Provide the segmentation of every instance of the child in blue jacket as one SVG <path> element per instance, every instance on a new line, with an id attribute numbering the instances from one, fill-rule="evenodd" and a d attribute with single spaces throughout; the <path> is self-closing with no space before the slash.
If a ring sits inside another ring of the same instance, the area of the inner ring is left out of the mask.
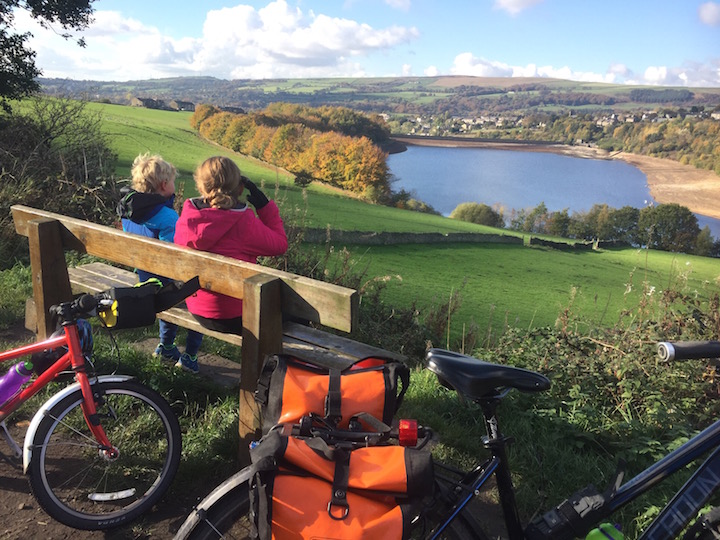
<path id="1" fill-rule="evenodd" d="M 121 217 L 124 231 L 170 242 L 174 242 L 175 225 L 179 217 L 173 206 L 175 194 L 175 186 L 176 168 L 159 156 L 146 153 L 138 156 L 134 161 L 131 170 L 133 187 L 121 189 L 121 199 L 117 206 L 117 213 Z M 174 342 L 179 326 L 159 319 L 160 341 L 152 356 L 161 357 L 177 363 L 184 355 L 196 362 L 182 362 L 182 365 L 197 365 L 196 360 L 203 335 L 195 331 L 188 330 L 185 352 L 181 354 Z M 167 282 L 168 278 L 161 277 L 142 270 L 137 270 L 141 282 L 157 276 L 162 282 Z"/>

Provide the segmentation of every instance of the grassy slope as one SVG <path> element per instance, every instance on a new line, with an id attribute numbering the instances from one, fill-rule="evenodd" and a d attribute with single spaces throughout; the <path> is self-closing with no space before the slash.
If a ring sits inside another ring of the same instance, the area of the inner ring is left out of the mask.
<path id="1" fill-rule="evenodd" d="M 406 304 L 416 300 L 423 305 L 447 300 L 452 292 L 462 288 L 463 305 L 452 323 L 455 332 L 474 321 L 483 335 L 501 328 L 506 323 L 525 327 L 553 324 L 560 310 L 570 305 L 573 287 L 577 292 L 574 298 L 575 311 L 595 322 L 615 323 L 620 310 L 637 305 L 643 280 L 660 291 L 680 279 L 691 290 L 702 292 L 709 286 L 716 286 L 720 275 L 720 262 L 714 259 L 628 249 L 602 252 L 568 253 L 551 250 L 492 244 L 448 244 L 444 245 L 358 246 L 350 248 L 360 269 L 368 266 L 370 276 L 399 276 L 388 284 L 388 299 Z M 441 217 L 373 205 L 345 196 L 320 185 L 312 185 L 305 195 L 293 185 L 290 175 L 267 164 L 236 154 L 200 139 L 189 126 L 189 113 L 168 112 L 109 105 L 91 104 L 103 111 L 107 133 L 120 157 L 118 175 L 127 178 L 132 160 L 139 153 L 149 151 L 160 154 L 177 166 L 180 180 L 186 182 L 185 196 L 193 195 L 192 170 L 205 158 L 217 154 L 231 155 L 250 178 L 259 179 L 281 204 L 285 215 L 293 214 L 293 208 L 306 213 L 308 226 L 349 230 L 415 232 L 498 232 L 492 229 Z M 632 281 L 634 288 L 626 295 L 626 285 Z"/>

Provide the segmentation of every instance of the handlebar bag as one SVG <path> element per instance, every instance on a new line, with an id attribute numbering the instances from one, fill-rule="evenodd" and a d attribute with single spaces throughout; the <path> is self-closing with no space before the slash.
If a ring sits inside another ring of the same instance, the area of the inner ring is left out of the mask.
<path id="1" fill-rule="evenodd" d="M 312 538 L 343 539 L 403 539 L 409 537 L 410 523 L 416 515 L 423 498 L 432 494 L 433 475 L 431 454 L 416 449 L 390 445 L 361 447 L 352 450 L 329 446 L 319 437 L 305 439 L 285 436 L 274 430 L 250 451 L 255 473 L 251 482 L 251 514 L 258 538 L 279 540 Z"/>
<path id="2" fill-rule="evenodd" d="M 266 356 L 254 397 L 261 407 L 263 433 L 267 433 L 276 424 L 298 422 L 302 417 L 313 413 L 331 420 L 337 427 L 346 428 L 352 418 L 369 415 L 385 424 L 390 424 L 401 403 L 409 384 L 409 369 L 400 361 L 383 358 L 367 358 L 357 361 L 353 361 L 337 358 L 321 360 L 308 360 L 285 354 Z"/>
<path id="3" fill-rule="evenodd" d="M 155 321 L 155 294 L 162 286 L 159 280 L 152 279 L 129 287 L 113 287 L 104 293 L 105 298 L 113 301 L 111 306 L 107 309 L 97 311 L 98 315 L 107 326 L 116 329 L 138 328 L 152 325 Z"/>
<path id="4" fill-rule="evenodd" d="M 118 329 L 137 328 L 151 325 L 155 322 L 156 314 L 167 309 L 179 303 L 199 289 L 199 279 L 197 276 L 185 282 L 168 280 L 164 282 L 157 278 L 152 278 L 131 287 L 114 287 L 102 294 L 105 298 L 113 301 L 112 305 L 107 309 L 99 311 L 98 314 L 107 327 Z"/>

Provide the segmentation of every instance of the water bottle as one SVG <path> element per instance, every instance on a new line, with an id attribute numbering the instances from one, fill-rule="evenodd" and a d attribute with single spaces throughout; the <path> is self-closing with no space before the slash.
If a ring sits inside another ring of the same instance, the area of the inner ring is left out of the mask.
<path id="1" fill-rule="evenodd" d="M 586 540 L 623 540 L 624 536 L 620 530 L 618 525 L 613 525 L 609 523 L 602 523 L 597 528 L 590 531 L 586 537 Z"/>
<path id="2" fill-rule="evenodd" d="M 31 377 L 33 372 L 33 367 L 31 363 L 22 361 L 11 367 L 9 371 L 0 379 L 0 406 L 4 404 L 17 394 L 20 390 L 24 383 L 28 381 Z"/>

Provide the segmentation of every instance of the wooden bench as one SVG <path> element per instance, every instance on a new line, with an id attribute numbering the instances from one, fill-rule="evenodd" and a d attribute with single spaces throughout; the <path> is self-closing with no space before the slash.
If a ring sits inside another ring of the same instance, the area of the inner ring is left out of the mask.
<path id="1" fill-rule="evenodd" d="M 26 307 L 26 325 L 42 339 L 54 331 L 48 312 L 50 306 L 70 299 L 79 292 L 99 292 L 114 286 L 129 286 L 137 281 L 136 273 L 101 261 L 72 268 L 67 267 L 64 251 L 70 250 L 95 256 L 116 265 L 135 268 L 185 281 L 198 275 L 201 287 L 243 300 L 243 336 L 220 333 L 205 329 L 192 317 L 184 306 L 178 306 L 158 314 L 159 318 L 241 347 L 240 412 L 241 459 L 247 459 L 247 443 L 259 435 L 259 416 L 253 396 L 263 360 L 266 355 L 280 352 L 326 358 L 340 357 L 360 358 L 379 355 L 403 358 L 386 351 L 301 324 L 282 321 L 289 319 L 306 321 L 344 332 L 351 332 L 356 328 L 359 302 L 357 291 L 297 275 L 128 233 L 109 227 L 20 205 L 11 207 L 17 234 L 28 236 L 34 297 Z"/>

